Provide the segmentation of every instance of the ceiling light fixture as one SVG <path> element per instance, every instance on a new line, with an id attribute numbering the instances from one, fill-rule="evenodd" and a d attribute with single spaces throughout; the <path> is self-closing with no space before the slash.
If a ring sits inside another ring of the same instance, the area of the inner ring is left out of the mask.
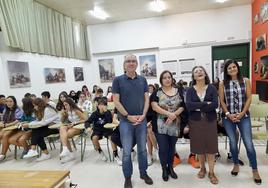
<path id="1" fill-rule="evenodd" d="M 223 3 L 229 0 L 216 0 L 217 3 Z"/>
<path id="2" fill-rule="evenodd" d="M 94 9 L 89 11 L 90 14 L 95 17 L 99 19 L 100 19 L 104 20 L 108 18 L 109 16 L 106 12 L 98 7 L 94 7 Z"/>
<path id="3" fill-rule="evenodd" d="M 161 0 L 153 0 L 150 5 L 151 5 L 151 9 L 154 11 L 159 12 L 161 12 L 166 9 L 166 7 L 165 3 Z"/>

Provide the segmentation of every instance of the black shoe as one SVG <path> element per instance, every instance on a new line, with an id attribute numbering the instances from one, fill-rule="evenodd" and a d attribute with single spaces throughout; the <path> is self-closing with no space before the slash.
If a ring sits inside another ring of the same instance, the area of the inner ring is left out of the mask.
<path id="1" fill-rule="evenodd" d="M 168 168 L 168 173 L 173 179 L 177 179 L 178 177 L 174 170 L 172 166 L 169 165 Z"/>
<path id="2" fill-rule="evenodd" d="M 262 183 L 262 179 L 255 179 L 254 177 L 254 182 L 258 185 L 260 185 Z"/>
<path id="3" fill-rule="evenodd" d="M 233 176 L 237 176 L 239 172 L 231 171 L 231 175 Z"/>
<path id="4" fill-rule="evenodd" d="M 130 176 L 129 178 L 125 178 L 124 188 L 132 188 L 132 184 Z"/>
<path id="5" fill-rule="evenodd" d="M 239 159 L 239 164 L 240 166 L 244 166 L 244 162 L 243 161 Z"/>
<path id="6" fill-rule="evenodd" d="M 221 157 L 220 153 L 216 153 L 218 154 L 215 154 L 215 162 L 221 158 Z"/>
<path id="7" fill-rule="evenodd" d="M 169 176 L 168 168 L 166 167 L 162 167 L 162 178 L 164 181 L 168 181 L 169 177 L 168 174 Z"/>
<path id="8" fill-rule="evenodd" d="M 231 153 L 228 153 L 227 155 L 227 159 L 229 162 L 233 162 Z M 239 164 L 240 166 L 244 166 L 244 162 L 243 161 L 239 159 Z"/>
<path id="9" fill-rule="evenodd" d="M 140 178 L 144 180 L 146 184 L 151 185 L 153 184 L 153 180 L 147 175 L 149 174 L 143 174 L 145 175 L 140 175 Z"/>

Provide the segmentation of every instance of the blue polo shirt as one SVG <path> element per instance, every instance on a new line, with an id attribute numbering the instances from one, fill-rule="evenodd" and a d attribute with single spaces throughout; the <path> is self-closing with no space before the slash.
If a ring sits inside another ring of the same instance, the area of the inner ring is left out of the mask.
<path id="1" fill-rule="evenodd" d="M 129 115 L 142 115 L 143 113 L 144 106 L 145 100 L 144 96 L 145 92 L 148 92 L 148 85 L 146 79 L 143 77 L 138 75 L 134 78 L 133 79 L 129 77 L 125 74 L 122 75 L 117 77 L 116 77 L 113 82 L 112 87 L 112 93 L 115 94 L 119 94 L 120 98 L 120 102 L 126 110 L 127 111 Z M 119 118 L 123 118 L 121 114 L 119 112 Z"/>

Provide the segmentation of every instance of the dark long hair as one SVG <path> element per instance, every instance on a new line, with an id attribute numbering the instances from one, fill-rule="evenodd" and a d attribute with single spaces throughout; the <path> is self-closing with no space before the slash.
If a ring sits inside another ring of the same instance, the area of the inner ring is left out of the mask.
<path id="1" fill-rule="evenodd" d="M 68 103 L 72 112 L 74 110 L 80 110 L 78 111 L 83 112 L 75 103 L 73 99 L 69 97 L 64 101 L 64 102 Z M 68 113 L 64 113 L 62 118 L 62 122 L 65 122 L 66 121 L 68 117 Z"/>
<path id="2" fill-rule="evenodd" d="M 9 108 L 6 104 L 5 110 L 6 109 L 3 117 L 4 123 L 8 123 L 12 122 L 16 120 L 15 116 L 15 112 L 18 107 L 16 98 L 13 96 L 9 96 L 5 99 L 11 98 L 14 103 L 13 107 Z"/>
<path id="3" fill-rule="evenodd" d="M 34 112 L 34 108 L 33 101 L 31 98 L 23 98 L 22 101 L 23 105 L 22 108 L 25 116 L 32 116 L 33 112 Z"/>
<path id="4" fill-rule="evenodd" d="M 205 83 L 207 86 L 210 82 L 210 79 L 204 67 L 202 66 L 195 66 L 192 70 L 192 85 L 193 87 L 196 83 L 196 80 L 194 78 L 194 71 L 196 68 L 200 68 L 204 71 L 205 75 Z"/>
<path id="5" fill-rule="evenodd" d="M 167 70 L 164 70 L 160 75 L 159 81 L 162 86 L 164 84 L 162 82 L 164 74 L 169 73 L 171 77 L 172 82 L 172 86 L 173 86 L 173 82 L 174 80 L 173 76 L 171 72 Z"/>
<path id="6" fill-rule="evenodd" d="M 62 95 L 66 98 L 68 98 L 68 95 L 66 91 L 62 91 L 59 95 L 58 100 L 58 104 L 57 102 L 56 108 L 58 111 L 62 111 L 60 110 L 64 109 L 64 107 L 63 103 L 60 99 L 61 94 Z"/>
<path id="7" fill-rule="evenodd" d="M 63 101 L 67 103 L 70 105 L 71 110 L 75 110 L 75 109 L 80 111 L 83 112 L 75 103 L 73 99 L 69 97 L 65 99 L 67 100 Z"/>
<path id="8" fill-rule="evenodd" d="M 224 64 L 224 85 L 230 84 L 229 83 L 231 79 L 231 77 L 232 76 L 228 75 L 228 71 L 227 70 L 229 65 L 233 63 L 237 68 L 238 72 L 237 74 L 237 78 L 240 83 L 243 81 L 243 77 L 239 67 L 239 65 L 237 61 L 232 59 L 227 59 Z"/>

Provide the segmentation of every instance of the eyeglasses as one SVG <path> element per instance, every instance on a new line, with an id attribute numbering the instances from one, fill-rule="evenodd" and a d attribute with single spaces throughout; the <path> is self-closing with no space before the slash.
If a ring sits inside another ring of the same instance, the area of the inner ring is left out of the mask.
<path id="1" fill-rule="evenodd" d="M 136 63 L 138 61 L 136 60 L 126 60 L 125 63 Z"/>

